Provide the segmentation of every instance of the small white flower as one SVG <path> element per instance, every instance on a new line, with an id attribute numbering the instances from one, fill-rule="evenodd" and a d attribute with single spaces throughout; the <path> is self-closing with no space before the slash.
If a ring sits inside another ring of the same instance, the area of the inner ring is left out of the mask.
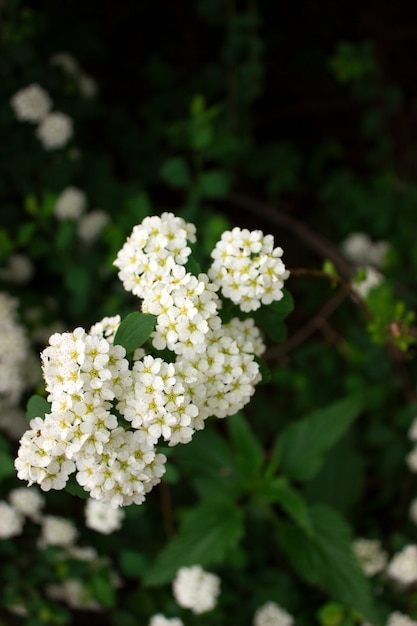
<path id="1" fill-rule="evenodd" d="M 33 122 L 35 123 L 40 122 L 47 116 L 52 106 L 52 102 L 47 92 L 38 84 L 33 84 L 21 89 L 11 98 L 11 104 L 14 110 L 16 116 L 19 120 Z"/>
<path id="2" fill-rule="evenodd" d="M 379 540 L 372 540 L 364 538 L 357 538 L 353 544 L 353 551 L 365 574 L 370 577 L 380 572 L 385 568 L 387 561 L 387 556 L 386 552 L 382 550 L 381 544 Z"/>
<path id="3" fill-rule="evenodd" d="M 161 614 L 155 614 L 151 619 L 148 626 L 183 626 L 183 623 L 181 619 L 177 618 L 167 618 Z"/>
<path id="4" fill-rule="evenodd" d="M 417 626 L 417 621 L 413 620 L 409 617 L 399 612 L 393 612 L 389 617 L 386 626 Z"/>
<path id="5" fill-rule="evenodd" d="M 85 210 L 86 208 L 87 201 L 85 193 L 81 190 L 73 186 L 70 186 L 63 190 L 59 197 L 58 197 L 54 207 L 54 214 L 57 219 L 62 220 L 66 219 L 77 220 Z"/>
<path id="6" fill-rule="evenodd" d="M 35 487 L 23 487 L 14 489 L 9 494 L 9 500 L 14 509 L 24 515 L 36 521 L 40 520 L 40 514 L 45 502 L 44 498 Z"/>
<path id="7" fill-rule="evenodd" d="M 82 241 L 88 243 L 95 240 L 109 221 L 109 216 L 103 211 L 96 209 L 82 216 L 78 222 L 77 229 L 78 235 Z"/>
<path id="8" fill-rule="evenodd" d="M 49 114 L 42 120 L 36 131 L 36 135 L 46 149 L 49 150 L 58 149 L 64 147 L 71 138 L 73 134 L 73 122 L 71 118 L 64 113 L 56 111 Z"/>
<path id="9" fill-rule="evenodd" d="M 124 511 L 119 508 L 115 508 L 106 502 L 89 499 L 88 498 L 85 510 L 86 520 L 86 526 L 103 534 L 109 534 L 120 529 L 124 518 Z"/>
<path id="10" fill-rule="evenodd" d="M 387 575 L 400 584 L 407 585 L 411 584 L 417 581 L 417 545 L 409 545 L 406 546 L 392 558 L 387 568 Z"/>
<path id="11" fill-rule="evenodd" d="M 218 597 L 220 590 L 220 578 L 214 574 L 204 571 L 201 566 L 197 565 L 190 567 L 184 567 L 179 569 L 173 583 L 173 590 L 174 596 L 179 606 L 190 609 L 196 614 L 200 614 L 211 610 L 216 606 Z"/>
<path id="12" fill-rule="evenodd" d="M 17 535 L 21 534 L 23 526 L 24 517 L 15 509 L 4 501 L 0 501 L 0 539 L 7 539 Z"/>
<path id="13" fill-rule="evenodd" d="M 286 611 L 274 602 L 268 602 L 256 610 L 253 625 L 256 626 L 292 626 L 294 622 L 294 618 Z"/>
<path id="14" fill-rule="evenodd" d="M 42 533 L 40 541 L 40 546 L 51 545 L 69 547 L 74 544 L 78 534 L 73 522 L 66 518 L 55 516 L 45 516 L 42 520 Z"/>

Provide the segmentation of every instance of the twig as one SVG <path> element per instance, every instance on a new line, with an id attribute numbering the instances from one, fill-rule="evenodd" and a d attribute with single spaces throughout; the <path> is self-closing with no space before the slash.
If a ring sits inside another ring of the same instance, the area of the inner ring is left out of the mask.
<path id="1" fill-rule="evenodd" d="M 162 479 L 159 485 L 159 489 L 162 512 L 163 521 L 166 534 L 171 540 L 176 534 L 173 516 L 172 508 L 171 495 L 167 483 Z"/>
<path id="2" fill-rule="evenodd" d="M 251 213 L 262 216 L 269 221 L 279 226 L 286 228 L 303 240 L 316 252 L 324 259 L 328 259 L 332 261 L 340 273 L 345 279 L 350 280 L 354 274 L 354 270 L 335 246 L 311 230 L 304 224 L 296 220 L 273 206 L 253 199 L 243 194 L 236 192 L 231 192 L 228 197 L 229 201 L 233 204 Z"/>
<path id="3" fill-rule="evenodd" d="M 305 325 L 300 329 L 285 342 L 281 345 L 272 347 L 267 350 L 264 356 L 265 360 L 269 362 L 278 358 L 291 351 L 303 343 L 325 323 L 327 322 L 327 318 L 338 308 L 347 296 L 345 289 L 341 289 L 333 295 L 316 315 Z"/>

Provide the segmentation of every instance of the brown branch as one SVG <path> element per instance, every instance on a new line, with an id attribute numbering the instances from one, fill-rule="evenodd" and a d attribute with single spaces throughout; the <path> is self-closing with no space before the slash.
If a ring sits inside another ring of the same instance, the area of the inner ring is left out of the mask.
<path id="1" fill-rule="evenodd" d="M 304 241 L 321 257 L 332 261 L 340 273 L 345 279 L 350 280 L 354 274 L 354 270 L 337 248 L 325 239 L 311 230 L 304 224 L 298 221 L 271 205 L 258 201 L 238 192 L 231 192 L 228 197 L 229 201 L 236 206 L 241 208 L 250 213 L 261 215 L 267 220 L 294 233 L 298 237 Z"/>
<path id="2" fill-rule="evenodd" d="M 326 303 L 319 312 L 305 325 L 300 329 L 285 342 L 281 345 L 272 347 L 267 350 L 264 356 L 265 360 L 269 362 L 275 360 L 291 351 L 303 343 L 313 334 L 323 326 L 327 322 L 327 318 L 338 308 L 347 296 L 347 292 L 343 289 L 339 289 Z"/>
<path id="3" fill-rule="evenodd" d="M 163 521 L 166 534 L 171 539 L 176 536 L 172 507 L 171 496 L 168 485 L 163 479 L 159 485 L 159 489 L 161 505 Z"/>

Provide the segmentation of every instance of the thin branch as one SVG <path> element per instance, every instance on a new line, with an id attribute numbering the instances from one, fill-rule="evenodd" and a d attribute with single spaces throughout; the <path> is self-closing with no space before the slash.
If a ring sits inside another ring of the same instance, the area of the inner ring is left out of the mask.
<path id="1" fill-rule="evenodd" d="M 168 537 L 168 538 L 172 539 L 176 534 L 173 515 L 171 497 L 170 491 L 167 483 L 162 479 L 159 485 L 160 500 L 161 504 L 162 514 L 165 531 Z"/>
<path id="2" fill-rule="evenodd" d="M 273 206 L 253 199 L 243 194 L 236 192 L 231 192 L 228 197 L 229 201 L 236 206 L 241 208 L 250 213 L 261 215 L 269 221 L 292 232 L 298 237 L 304 241 L 317 253 L 324 259 L 328 259 L 332 261 L 342 276 L 348 280 L 353 276 L 354 270 L 335 246 L 334 246 L 324 238 L 315 233 L 304 224 L 296 220 Z"/>
<path id="3" fill-rule="evenodd" d="M 345 289 L 341 289 L 333 295 L 313 318 L 286 341 L 282 344 L 268 349 L 263 357 L 268 362 L 275 360 L 293 350 L 304 342 L 327 322 L 327 318 L 340 306 L 347 296 Z"/>

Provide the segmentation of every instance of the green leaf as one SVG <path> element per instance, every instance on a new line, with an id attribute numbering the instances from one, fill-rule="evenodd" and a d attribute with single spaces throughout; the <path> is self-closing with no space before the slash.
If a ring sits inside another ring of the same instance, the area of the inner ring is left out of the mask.
<path id="1" fill-rule="evenodd" d="M 90 494 L 84 490 L 82 486 L 77 482 L 74 474 L 71 474 L 65 486 L 65 490 L 72 495 L 78 497 L 82 499 L 86 499 L 90 497 Z"/>
<path id="2" fill-rule="evenodd" d="M 106 577 L 102 574 L 98 573 L 94 575 L 90 582 L 91 588 L 91 592 L 95 599 L 101 604 L 106 607 L 113 608 L 116 604 L 116 595 L 113 583 Z"/>
<path id="3" fill-rule="evenodd" d="M 29 398 L 27 403 L 26 410 L 26 416 L 29 421 L 36 417 L 44 418 L 45 414 L 52 412 L 51 411 L 51 406 L 46 399 L 38 395 L 34 395 Z"/>
<path id="4" fill-rule="evenodd" d="M 243 513 L 233 502 L 225 499 L 205 501 L 187 513 L 183 520 L 178 534 L 166 547 L 160 554 L 153 566 L 149 569 L 145 578 L 145 584 L 157 585 L 171 582 L 180 567 L 198 564 L 205 567 L 221 562 L 229 551 L 236 546 L 243 533 Z"/>
<path id="5" fill-rule="evenodd" d="M 288 481 L 283 475 L 271 481 L 261 493 L 262 496 L 267 498 L 271 502 L 277 503 L 300 528 L 308 535 L 312 535 L 314 531 L 313 528 L 309 511 L 306 503 L 302 496 Z"/>
<path id="6" fill-rule="evenodd" d="M 275 313 L 276 318 L 279 316 L 282 320 L 289 315 L 293 311 L 294 307 L 294 301 L 291 293 L 284 288 L 283 290 L 283 298 L 277 301 L 273 301 L 268 307 Z"/>
<path id="7" fill-rule="evenodd" d="M 249 476 L 253 476 L 257 474 L 263 464 L 264 456 L 263 449 L 259 442 L 253 433 L 244 417 L 240 412 L 227 419 L 227 424 L 230 437 L 236 449 L 237 464 L 243 475 Z"/>
<path id="8" fill-rule="evenodd" d="M 149 565 L 147 561 L 142 554 L 135 550 L 127 549 L 123 549 L 120 554 L 119 559 L 119 563 L 120 571 L 126 576 L 130 578 L 136 578 L 141 579 L 144 573 L 147 569 Z"/>
<path id="9" fill-rule="evenodd" d="M 130 314 L 124 319 L 123 319 L 118 328 L 114 340 L 114 344 L 121 345 L 125 348 L 126 354 L 130 354 L 136 349 L 142 346 L 149 337 L 155 327 L 156 319 L 154 315 L 135 312 Z"/>
<path id="10" fill-rule="evenodd" d="M 219 170 L 212 170 L 202 174 L 199 181 L 202 195 L 209 198 L 225 198 L 229 193 L 231 182 L 230 176 L 226 172 Z"/>
<path id="11" fill-rule="evenodd" d="M 190 183 L 190 175 L 187 163 L 181 157 L 174 157 L 164 163 L 161 169 L 161 176 L 166 183 L 175 188 L 187 187 Z"/>
<path id="12" fill-rule="evenodd" d="M 330 508 L 322 505 L 318 505 L 310 507 L 310 514 L 314 530 L 314 536 L 309 536 L 299 528 L 293 525 L 285 525 L 280 533 L 279 540 L 283 549 L 287 554 L 293 566 L 301 578 L 311 584 L 324 589 L 336 601 L 360 613 L 367 620 L 375 624 L 379 623 L 372 600 L 369 584 L 352 552 L 351 546 L 353 538 L 348 524 L 340 515 Z"/>
<path id="13" fill-rule="evenodd" d="M 352 396 L 341 400 L 327 407 L 317 411 L 291 425 L 278 437 L 272 453 L 271 462 L 266 475 L 271 475 L 280 466 L 281 471 L 290 478 L 300 481 L 306 481 L 313 477 L 319 470 L 324 460 L 325 453 L 340 439 L 360 413 L 362 408 L 362 402 L 358 396 Z"/>

